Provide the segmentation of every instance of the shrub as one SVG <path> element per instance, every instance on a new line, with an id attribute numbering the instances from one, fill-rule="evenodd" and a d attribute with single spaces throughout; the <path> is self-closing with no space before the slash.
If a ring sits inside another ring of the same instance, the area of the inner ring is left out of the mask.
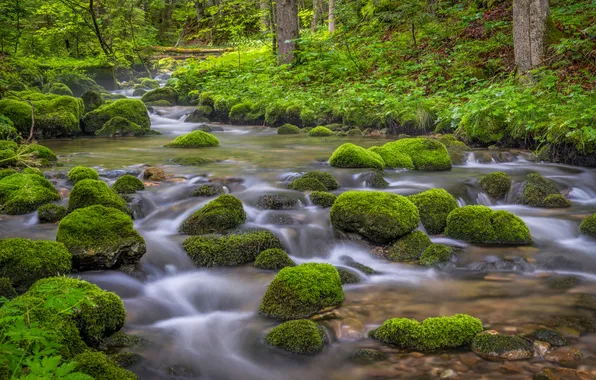
<path id="1" fill-rule="evenodd" d="M 420 257 L 420 264 L 427 266 L 437 266 L 442 263 L 450 261 L 454 253 L 453 249 L 447 245 L 439 244 L 430 244 L 424 251 Z"/>
<path id="2" fill-rule="evenodd" d="M 144 103 L 137 99 L 121 99 L 110 103 L 106 103 L 93 111 L 86 114 L 83 119 L 83 129 L 86 134 L 94 135 L 97 131 L 102 129 L 107 122 L 116 117 L 121 117 L 137 125 L 146 131 L 150 130 L 150 120 L 147 109 Z"/>
<path id="3" fill-rule="evenodd" d="M 39 207 L 44 204 L 60 200 L 60 196 L 58 192 L 48 180 L 41 176 L 34 174 L 12 174 L 0 180 L 0 202 L 3 206 L 3 211 L 8 214 L 16 215 L 21 214 L 26 214 L 34 211 Z"/>
<path id="4" fill-rule="evenodd" d="M 334 135 L 333 131 L 332 131 L 325 127 L 321 126 L 317 126 L 309 131 L 308 134 L 309 137 L 327 137 L 332 136 Z"/>
<path id="5" fill-rule="evenodd" d="M 168 87 L 158 88 L 147 92 L 141 97 L 141 101 L 146 104 L 159 101 L 167 101 L 171 105 L 175 105 L 177 101 L 177 96 L 174 90 Z"/>
<path id="6" fill-rule="evenodd" d="M 431 245 L 431 241 L 423 231 L 416 230 L 398 240 L 390 246 L 386 254 L 387 259 L 398 262 L 405 261 L 417 261 L 425 250 Z"/>
<path id="7" fill-rule="evenodd" d="M 66 216 L 68 212 L 66 208 L 62 206 L 50 203 L 40 206 L 37 211 L 38 213 L 38 218 L 40 223 L 55 223 L 59 221 Z"/>
<path id="8" fill-rule="evenodd" d="M 84 179 L 77 182 L 70 193 L 68 209 L 71 212 L 76 209 L 83 208 L 94 205 L 101 205 L 114 208 L 126 213 L 129 214 L 131 213 L 125 201 L 109 188 L 107 184 L 100 180 Z"/>
<path id="9" fill-rule="evenodd" d="M 281 135 L 298 134 L 300 133 L 300 129 L 297 126 L 289 124 L 285 124 L 276 129 L 277 134 Z"/>
<path id="10" fill-rule="evenodd" d="M 225 193 L 223 186 L 216 184 L 205 184 L 197 188 L 192 191 L 191 196 L 211 197 L 213 196 L 220 195 Z"/>
<path id="11" fill-rule="evenodd" d="M 329 264 L 307 263 L 299 266 L 283 268 L 276 276 L 269 286 L 263 298 L 259 311 L 263 314 L 270 317 L 283 320 L 305 318 L 309 317 L 325 307 L 336 306 L 340 305 L 344 299 L 344 295 L 340 278 L 336 268 Z"/>
<path id="12" fill-rule="evenodd" d="M 327 191 L 327 187 L 323 183 L 318 180 L 314 178 L 306 178 L 302 177 L 293 181 L 289 184 L 288 188 L 292 190 L 304 192 L 305 191 Z"/>
<path id="13" fill-rule="evenodd" d="M 131 194 L 145 189 L 145 185 L 141 180 L 134 176 L 130 175 L 124 175 L 117 179 L 112 186 L 112 190 L 120 194 Z"/>
<path id="14" fill-rule="evenodd" d="M 78 181 L 86 179 L 99 180 L 99 174 L 95 169 L 81 166 L 76 166 L 68 172 L 68 180 L 76 184 Z"/>
<path id="15" fill-rule="evenodd" d="M 254 264 L 255 268 L 266 269 L 274 269 L 276 270 L 291 266 L 295 266 L 295 263 L 293 261 L 283 249 L 277 248 L 273 248 L 262 251 L 256 258 Z"/>
<path id="16" fill-rule="evenodd" d="M 479 183 L 482 188 L 488 193 L 488 195 L 495 199 L 499 199 L 503 198 L 510 189 L 512 181 L 510 177 L 506 173 L 502 172 L 495 172 L 484 176 L 480 179 Z"/>
<path id="17" fill-rule="evenodd" d="M 231 195 L 225 194 L 213 200 L 187 218 L 182 224 L 180 228 L 181 233 L 189 235 L 197 235 L 222 232 L 229 229 L 237 227 L 244 223 L 246 219 L 246 214 L 244 210 L 242 202 L 237 198 Z"/>
<path id="18" fill-rule="evenodd" d="M 334 203 L 330 213 L 331 221 L 334 227 L 349 232 L 355 232 L 377 243 L 388 243 L 408 234 L 417 228 L 420 220 L 419 213 L 415 205 L 402 196 L 390 193 L 370 191 L 349 191 L 340 195 Z"/>
<path id="19" fill-rule="evenodd" d="M 382 151 L 388 151 L 387 155 L 393 159 L 398 154 L 406 154 L 411 158 L 415 169 L 418 170 L 432 171 L 447 170 L 451 169 L 452 165 L 451 159 L 444 145 L 437 141 L 427 138 L 407 138 L 388 143 L 382 147 Z"/>
<path id="20" fill-rule="evenodd" d="M 252 121 L 250 116 L 252 108 L 252 103 L 247 102 L 243 102 L 235 105 L 231 107 L 228 117 L 232 123 L 246 123 Z"/>
<path id="21" fill-rule="evenodd" d="M 166 147 L 179 148 L 193 148 L 210 147 L 214 147 L 219 146 L 219 140 L 214 136 L 208 133 L 198 130 L 179 136 L 173 141 L 167 144 L 166 143 Z"/>
<path id="22" fill-rule="evenodd" d="M 267 334 L 265 339 L 268 344 L 296 354 L 314 354 L 322 351 L 324 342 L 324 333 L 321 327 L 309 320 L 303 320 L 287 321 L 274 328 Z"/>
<path id="23" fill-rule="evenodd" d="M 365 168 L 384 169 L 384 162 L 380 155 L 350 143 L 342 145 L 335 150 L 329 160 L 331 166 L 343 168 Z"/>
<path id="24" fill-rule="evenodd" d="M 320 191 L 314 191 L 310 193 L 310 199 L 313 204 L 322 208 L 327 208 L 332 207 L 332 206 L 337 198 L 335 195 L 326 192 Z"/>
<path id="25" fill-rule="evenodd" d="M 421 221 L 424 227 L 429 234 L 439 234 L 443 232 L 446 226 L 447 217 L 454 209 L 459 208 L 456 199 L 444 189 L 431 189 L 421 193 L 409 196 L 408 199 L 415 204 L 419 211 Z"/>
<path id="26" fill-rule="evenodd" d="M 332 191 L 330 190 L 335 190 L 339 188 L 339 184 L 335 178 L 332 174 L 328 172 L 317 171 L 313 171 L 305 174 L 301 177 L 306 179 L 313 178 L 323 183 L 327 190 Z"/>

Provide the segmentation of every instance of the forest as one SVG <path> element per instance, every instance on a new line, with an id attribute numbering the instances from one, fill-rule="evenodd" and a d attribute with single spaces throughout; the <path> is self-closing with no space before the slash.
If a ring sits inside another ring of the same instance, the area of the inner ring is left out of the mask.
<path id="1" fill-rule="evenodd" d="M 0 0 L 0 379 L 120 380 L 137 379 L 498 379 L 573 380 L 596 378 L 596 11 L 596 0 Z"/>

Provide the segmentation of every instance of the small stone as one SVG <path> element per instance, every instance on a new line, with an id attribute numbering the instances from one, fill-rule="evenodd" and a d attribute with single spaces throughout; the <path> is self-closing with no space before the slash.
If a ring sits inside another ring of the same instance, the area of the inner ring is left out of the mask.
<path id="1" fill-rule="evenodd" d="M 576 363 L 583 358 L 583 356 L 580 350 L 576 348 L 572 347 L 561 347 L 555 349 L 544 356 L 544 359 L 548 361 L 563 364 L 572 364 Z"/>
<path id="2" fill-rule="evenodd" d="M 550 350 L 551 346 L 549 343 L 537 340 L 533 342 L 534 344 L 535 354 L 542 357 L 543 356 Z"/>
<path id="3" fill-rule="evenodd" d="M 459 358 L 463 364 L 464 364 L 468 366 L 473 366 L 481 360 L 476 356 L 471 354 L 461 354 Z"/>
<path id="4" fill-rule="evenodd" d="M 580 371 L 573 369 L 554 367 L 556 368 L 547 368 L 538 373 L 534 375 L 533 380 L 586 380 L 593 379 L 593 376 L 592 376 L 586 372 Z"/>
<path id="5" fill-rule="evenodd" d="M 166 176 L 164 171 L 160 168 L 154 167 L 150 167 L 145 170 L 143 174 L 144 179 L 154 181 L 162 181 L 166 179 Z"/>
<path id="6" fill-rule="evenodd" d="M 375 362 L 382 361 L 387 359 L 387 355 L 381 351 L 373 349 L 369 349 L 361 348 L 356 351 L 350 355 L 349 360 L 356 363 L 361 364 L 370 364 Z"/>
<path id="7" fill-rule="evenodd" d="M 457 374 L 454 370 L 450 369 L 447 369 L 440 374 L 440 378 L 443 379 L 455 378 L 457 375 Z"/>
<path id="8" fill-rule="evenodd" d="M 569 327 L 565 326 L 561 326 L 556 328 L 557 333 L 558 332 L 566 338 L 579 338 L 581 334 L 581 332 L 576 329 Z"/>
<path id="9" fill-rule="evenodd" d="M 567 342 L 565 338 L 558 332 L 554 330 L 545 328 L 542 328 L 535 331 L 531 334 L 531 338 L 541 341 L 546 342 L 555 347 L 559 347 L 566 346 Z"/>
<path id="10" fill-rule="evenodd" d="M 410 355 L 416 358 L 424 357 L 426 355 L 420 352 L 412 352 Z"/>

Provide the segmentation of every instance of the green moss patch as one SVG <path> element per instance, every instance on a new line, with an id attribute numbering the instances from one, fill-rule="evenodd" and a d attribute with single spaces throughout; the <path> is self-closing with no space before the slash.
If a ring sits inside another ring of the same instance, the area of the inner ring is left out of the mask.
<path id="1" fill-rule="evenodd" d="M 309 196 L 312 203 L 316 206 L 323 208 L 328 208 L 332 206 L 337 198 L 336 196 L 330 193 L 322 191 L 312 191 Z"/>
<path id="2" fill-rule="evenodd" d="M 102 128 L 94 132 L 96 136 L 107 137 L 126 137 L 141 136 L 152 133 L 151 131 L 145 128 L 141 127 L 137 124 L 127 119 L 122 117 L 117 116 L 112 118 L 104 124 Z"/>
<path id="3" fill-rule="evenodd" d="M 77 364 L 75 370 L 91 376 L 96 380 L 138 380 L 137 376 L 131 372 L 118 366 L 114 361 L 107 357 L 105 353 L 99 352 L 87 351 L 76 356 L 74 360 Z"/>
<path id="4" fill-rule="evenodd" d="M 68 172 L 68 180 L 72 182 L 72 183 L 76 183 L 81 180 L 86 179 L 99 180 L 99 174 L 95 169 L 81 166 L 76 166 Z"/>
<path id="5" fill-rule="evenodd" d="M 105 104 L 94 110 L 86 114 L 83 119 L 83 129 L 86 134 L 93 134 L 102 129 L 107 122 L 116 117 L 124 118 L 130 122 L 135 124 L 148 132 L 150 129 L 150 121 L 147 109 L 143 102 L 137 99 L 122 99 L 109 103 Z"/>
<path id="6" fill-rule="evenodd" d="M 34 174 L 12 174 L 0 180 L 0 203 L 5 214 L 26 214 L 34 211 L 42 205 L 60 200 L 60 196 L 58 192 L 48 180 L 41 176 Z"/>
<path id="7" fill-rule="evenodd" d="M 334 132 L 325 127 L 321 126 L 317 126 L 309 131 L 307 134 L 310 137 L 326 137 L 333 136 Z"/>
<path id="8" fill-rule="evenodd" d="M 479 183 L 482 188 L 488 193 L 488 195 L 495 199 L 502 199 L 506 194 L 510 190 L 512 182 L 510 177 L 506 173 L 502 172 L 495 172 L 484 176 L 480 179 Z"/>
<path id="9" fill-rule="evenodd" d="M 391 169 L 405 169 L 414 170 L 415 168 L 414 164 L 411 157 L 407 154 L 398 152 L 392 149 L 385 148 L 384 146 L 381 147 L 375 146 L 368 149 L 368 150 L 377 154 L 383 159 L 386 168 Z"/>
<path id="10" fill-rule="evenodd" d="M 164 88 L 159 88 L 149 91 L 142 95 L 141 100 L 144 103 L 150 103 L 160 101 L 167 101 L 171 105 L 175 105 L 177 101 L 177 97 L 176 93 L 172 88 L 168 87 L 162 87 Z"/>
<path id="11" fill-rule="evenodd" d="M 231 195 L 225 194 L 213 200 L 187 218 L 182 224 L 180 228 L 181 233 L 189 235 L 197 235 L 222 232 L 239 226 L 245 222 L 246 218 L 246 214 L 244 210 L 242 202 L 237 198 Z"/>
<path id="12" fill-rule="evenodd" d="M 507 359 L 512 360 L 529 359 L 533 357 L 534 351 L 533 344 L 529 341 L 521 337 L 499 334 L 494 334 L 486 332 L 477 335 L 473 340 L 471 346 L 472 351 L 473 351 L 480 356 L 489 359 Z"/>
<path id="13" fill-rule="evenodd" d="M 77 182 L 73 188 L 70 194 L 68 207 L 69 211 L 94 205 L 101 205 L 114 208 L 130 215 L 131 212 L 125 201 L 109 188 L 107 184 L 100 180 L 84 179 Z"/>
<path id="14" fill-rule="evenodd" d="M 267 334 L 265 339 L 268 344 L 296 354 L 314 354 L 322 351 L 324 343 L 324 333 L 321 327 L 309 320 L 303 320 L 287 321 L 274 328 Z"/>
<path id="15" fill-rule="evenodd" d="M 425 250 L 431 245 L 431 241 L 423 231 L 416 230 L 398 240 L 389 247 L 386 254 L 386 258 L 392 261 L 400 262 L 409 261 L 417 261 Z"/>
<path id="16" fill-rule="evenodd" d="M 179 148 L 191 148 L 214 147 L 219 146 L 219 140 L 214 136 L 206 132 L 198 130 L 179 136 L 171 142 L 165 145 L 166 147 Z"/>
<path id="17" fill-rule="evenodd" d="M 59 221 L 66 216 L 68 212 L 66 208 L 62 206 L 50 203 L 51 204 L 46 204 L 39 207 L 37 211 L 38 213 L 38 218 L 40 223 L 55 223 Z"/>
<path id="18" fill-rule="evenodd" d="M 376 153 L 350 143 L 346 143 L 337 148 L 330 157 L 329 162 L 331 166 L 343 168 L 365 168 L 384 169 L 385 164 L 382 158 Z"/>
<path id="19" fill-rule="evenodd" d="M 309 178 L 315 179 L 321 182 L 326 188 L 327 191 L 335 190 L 339 188 L 339 184 L 335 178 L 332 174 L 328 172 L 317 171 L 313 171 L 305 174 L 300 178 L 311 179 Z"/>
<path id="20" fill-rule="evenodd" d="M 441 244 L 430 244 L 424 251 L 420 257 L 420 264 L 426 266 L 433 267 L 438 266 L 443 263 L 449 262 L 454 254 L 454 250 L 449 246 Z"/>
<path id="21" fill-rule="evenodd" d="M 429 234 L 439 234 L 443 232 L 446 226 L 447 218 L 450 213 L 458 207 L 456 199 L 444 189 L 431 189 L 421 193 L 409 196 L 408 199 L 415 204 L 419 211 L 421 221 L 424 227 Z"/>
<path id="22" fill-rule="evenodd" d="M 287 267 L 296 265 L 293 261 L 283 249 L 277 248 L 273 248 L 262 251 L 256 258 L 254 264 L 255 268 L 277 270 Z"/>
<path id="23" fill-rule="evenodd" d="M 596 214 L 587 217 L 581 222 L 580 226 L 580 230 L 581 234 L 589 236 L 593 238 L 596 238 Z"/>
<path id="24" fill-rule="evenodd" d="M 174 164 L 185 166 L 198 166 L 207 164 L 215 162 L 214 161 L 214 160 L 196 156 L 192 156 L 190 157 L 176 157 L 171 160 Z"/>
<path id="25" fill-rule="evenodd" d="M 282 135 L 284 135 L 299 134 L 301 129 L 294 125 L 289 124 L 285 124 L 276 129 L 277 134 Z"/>
<path id="26" fill-rule="evenodd" d="M 206 184 L 200 186 L 192 191 L 191 196 L 206 197 L 210 197 L 223 194 L 225 193 L 223 186 L 218 184 Z"/>
<path id="27" fill-rule="evenodd" d="M 292 196 L 284 194 L 266 194 L 258 197 L 256 204 L 257 208 L 262 209 L 277 210 L 290 209 L 295 208 L 298 203 L 298 199 Z"/>
<path id="28" fill-rule="evenodd" d="M 307 178 L 301 177 L 291 182 L 288 186 L 289 189 L 302 192 L 307 191 L 327 191 L 327 187 L 323 183 L 318 180 L 314 178 Z"/>
<path id="29" fill-rule="evenodd" d="M 134 176 L 130 175 L 124 175 L 117 179 L 112 186 L 112 190 L 120 194 L 131 194 L 145 189 L 145 185 L 141 180 Z"/>
<path id="30" fill-rule="evenodd" d="M 387 154 L 394 158 L 396 154 L 404 154 L 409 156 L 412 160 L 413 165 L 416 170 L 434 171 L 447 170 L 451 169 L 452 165 L 451 159 L 445 146 L 438 141 L 427 138 L 406 138 L 385 144 L 382 149 L 389 152 Z"/>
<path id="31" fill-rule="evenodd" d="M 555 183 L 543 177 L 537 173 L 531 173 L 526 178 L 525 182 L 523 183 L 521 193 L 519 197 L 519 203 L 535 207 L 549 207 L 562 208 L 571 206 L 571 202 L 563 198 L 559 193 Z M 552 195 L 553 197 L 548 197 Z"/>

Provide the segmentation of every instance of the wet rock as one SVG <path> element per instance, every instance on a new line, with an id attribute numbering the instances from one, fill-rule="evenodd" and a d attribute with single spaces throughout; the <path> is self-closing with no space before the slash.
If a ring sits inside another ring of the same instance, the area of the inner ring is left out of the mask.
<path id="1" fill-rule="evenodd" d="M 581 283 L 581 279 L 576 276 L 553 276 L 548 279 L 547 284 L 550 288 L 555 289 L 567 290 L 575 287 Z"/>
<path id="2" fill-rule="evenodd" d="M 534 343 L 535 354 L 538 356 L 542 357 L 543 356 L 551 349 L 551 345 L 549 343 L 538 340 L 535 340 Z"/>
<path id="3" fill-rule="evenodd" d="M 363 334 L 364 326 L 360 321 L 354 318 L 347 318 L 342 321 L 340 330 L 341 334 L 340 339 L 345 340 L 359 340 L 363 338 Z"/>
<path id="4" fill-rule="evenodd" d="M 125 175 L 131 175 L 137 177 L 140 173 L 139 171 L 129 170 L 113 170 L 103 173 L 101 173 L 100 176 L 112 179 L 118 178 Z"/>
<path id="5" fill-rule="evenodd" d="M 205 184 L 200 186 L 192 191 L 191 196 L 196 197 L 210 197 L 223 194 L 225 193 L 224 187 L 220 184 L 212 183 L 208 183 L 210 184 Z"/>
<path id="6" fill-rule="evenodd" d="M 536 330 L 532 333 L 530 337 L 539 341 L 547 342 L 554 347 L 559 347 L 566 346 L 567 342 L 565 338 L 558 332 L 551 329 L 544 328 Z"/>
<path id="7" fill-rule="evenodd" d="M 564 365 L 571 365 L 576 364 L 584 357 L 579 349 L 572 347 L 561 347 L 553 350 L 544 355 L 544 359 L 548 361 L 558 363 Z"/>
<path id="8" fill-rule="evenodd" d="M 287 209 L 292 209 L 297 205 L 298 201 L 296 198 L 285 194 L 266 194 L 259 197 L 256 203 L 257 208 L 262 209 L 278 210 Z"/>
<path id="9" fill-rule="evenodd" d="M 147 169 L 146 169 L 143 174 L 143 178 L 146 180 L 155 181 L 162 181 L 167 179 L 166 175 L 162 168 L 155 167 L 151 167 Z"/>
<path id="10" fill-rule="evenodd" d="M 562 368 L 556 367 L 554 368 L 549 368 L 545 369 L 538 373 L 534 375 L 533 380 L 586 380 L 593 379 L 592 376 L 585 372 L 580 371 L 572 369 Z"/>
<path id="11" fill-rule="evenodd" d="M 289 214 L 277 213 L 268 213 L 266 216 L 266 223 L 271 224 L 285 226 L 287 226 L 295 224 L 299 221 L 293 216 Z"/>
<path id="12" fill-rule="evenodd" d="M 590 332 L 596 331 L 596 319 L 593 317 L 586 317 L 578 315 L 566 316 L 556 316 L 552 317 L 550 323 L 546 324 L 548 325 L 557 326 L 556 330 L 559 331 L 561 327 L 566 327 L 577 330 L 581 333 Z"/>
<path id="13" fill-rule="evenodd" d="M 380 361 L 386 360 L 388 355 L 383 352 L 375 349 L 362 348 L 357 350 L 350 355 L 349 360 L 354 363 L 361 364 L 371 364 Z"/>
<path id="14" fill-rule="evenodd" d="M 146 199 L 142 196 L 138 194 L 133 195 L 128 195 L 125 197 L 123 197 L 126 201 L 129 207 L 132 211 L 133 217 L 135 219 L 139 219 L 143 218 L 147 215 L 152 212 L 154 208 L 154 204 Z"/>
<path id="15" fill-rule="evenodd" d="M 361 280 L 359 275 L 358 274 L 346 269 L 340 267 L 336 267 L 337 270 L 339 274 L 342 285 L 359 283 Z"/>
<path id="16" fill-rule="evenodd" d="M 451 369 L 447 369 L 441 373 L 439 377 L 442 379 L 449 379 L 454 378 L 458 375 L 457 374 L 455 371 Z"/>
<path id="17" fill-rule="evenodd" d="M 478 264 L 473 265 L 472 269 L 482 272 L 534 272 L 534 266 L 525 259 L 518 257 L 510 257 L 512 258 L 496 259 L 496 260 Z"/>
<path id="18" fill-rule="evenodd" d="M 550 257 L 538 261 L 538 266 L 543 269 L 552 270 L 582 270 L 582 265 L 580 261 L 574 260 L 564 256 L 559 255 L 559 256 Z"/>
<path id="19" fill-rule="evenodd" d="M 575 304 L 576 308 L 584 309 L 592 311 L 596 311 L 596 295 L 586 294 L 580 294 Z"/>
<path id="20" fill-rule="evenodd" d="M 132 352 L 125 351 L 109 355 L 107 356 L 119 366 L 123 368 L 129 367 L 137 362 L 142 359 L 141 355 Z"/>
<path id="21" fill-rule="evenodd" d="M 358 179 L 365 181 L 366 185 L 373 188 L 382 189 L 389 187 L 389 183 L 383 178 L 382 172 L 378 171 L 370 171 L 372 172 L 367 172 L 360 175 Z"/>
<path id="22" fill-rule="evenodd" d="M 351 256 L 343 255 L 340 258 L 343 264 L 350 267 L 358 270 L 368 275 L 375 274 L 376 272 L 375 270 L 363 264 L 356 262 Z"/>
<path id="23" fill-rule="evenodd" d="M 534 354 L 533 344 L 529 341 L 519 336 L 503 335 L 493 330 L 489 330 L 478 334 L 474 339 L 471 346 L 473 352 L 479 356 L 488 360 L 524 360 L 532 358 Z"/>

